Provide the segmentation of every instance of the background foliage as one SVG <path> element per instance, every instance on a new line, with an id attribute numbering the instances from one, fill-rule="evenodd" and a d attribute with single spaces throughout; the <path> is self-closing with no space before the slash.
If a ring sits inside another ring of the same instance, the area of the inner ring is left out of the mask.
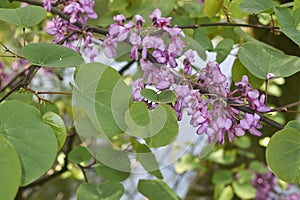
<path id="1" fill-rule="evenodd" d="M 172 90 L 165 90 L 160 93 L 148 88 L 141 91 L 143 98 L 161 104 L 151 111 L 143 102 L 132 102 L 129 82 L 142 76 L 141 67 L 132 64 L 137 62 L 129 56 L 131 46 L 120 44 L 117 50 L 117 61 L 126 61 L 119 71 L 101 63 L 87 63 L 94 60 L 84 52 L 83 46 L 89 31 L 93 32 L 93 44 L 101 53 L 103 49 L 103 41 L 107 36 L 107 28 L 114 23 L 113 17 L 118 14 L 122 14 L 130 21 L 137 13 L 147 20 L 144 26 L 152 26 L 148 17 L 157 7 L 161 10 L 164 17 L 172 17 L 172 24 L 181 28 L 186 36 L 183 40 L 186 44 L 185 50 L 192 49 L 206 62 L 208 53 L 214 53 L 217 62 L 222 63 L 231 56 L 234 60 L 232 67 L 232 87 L 241 80 L 243 75 L 248 75 L 250 85 L 268 95 L 267 104 L 273 111 L 264 115 L 268 120 L 263 120 L 262 137 L 257 137 L 247 133 L 242 137 L 235 137 L 232 143 L 226 140 L 224 144 L 216 144 L 206 157 L 190 154 L 183 155 L 173 163 L 177 174 L 193 170 L 197 172 L 197 176 L 190 187 L 185 199 L 259 199 L 266 194 L 277 199 L 298 199 L 300 194 L 297 189 L 299 185 L 300 141 L 299 109 L 300 33 L 300 1 L 244 0 L 169 1 L 103 0 L 95 0 L 94 10 L 98 14 L 98 19 L 89 19 L 86 24 L 74 23 L 74 33 L 70 32 L 62 40 L 67 40 L 76 34 L 80 35 L 73 41 L 79 53 L 58 43 L 53 45 L 53 37 L 45 32 L 46 25 L 57 14 L 69 21 L 71 14 L 65 15 L 62 8 L 54 3 L 50 12 L 46 12 L 41 1 L 29 0 L 2 1 L 0 7 L 1 42 L 0 85 L 0 178 L 0 199 L 70 199 L 76 195 L 78 199 L 120 199 L 126 192 L 122 182 L 134 173 L 128 155 L 130 151 L 135 153 L 135 158 L 148 173 L 152 175 L 152 179 L 140 179 L 137 185 L 131 186 L 138 190 L 140 194 L 149 199 L 181 199 L 164 178 L 154 153 L 157 148 L 173 144 L 178 134 L 177 116 L 174 110 L 169 106 L 177 100 L 177 94 Z M 89 138 L 98 139 L 104 137 L 109 138 L 104 142 L 109 142 L 115 146 L 96 150 L 86 142 Z M 266 75 L 271 73 L 276 77 L 268 80 Z M 24 7 L 20 7 L 22 2 L 29 3 Z M 137 69 L 132 73 L 126 73 L 133 68 Z M 122 134 L 127 130 L 131 134 Z M 200 69 L 194 66 L 194 70 Z M 115 88 L 119 88 L 115 94 Z"/>

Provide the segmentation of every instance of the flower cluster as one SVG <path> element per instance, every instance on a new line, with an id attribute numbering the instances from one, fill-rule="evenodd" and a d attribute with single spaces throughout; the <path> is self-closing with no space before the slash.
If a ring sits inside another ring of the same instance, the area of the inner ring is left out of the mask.
<path id="1" fill-rule="evenodd" d="M 161 11 L 157 8 L 149 17 L 152 21 L 152 26 L 147 28 L 142 28 L 145 21 L 140 15 L 135 15 L 135 23 L 131 22 L 125 23 L 126 18 L 122 15 L 118 15 L 114 17 L 115 23 L 109 27 L 109 32 L 103 44 L 104 48 L 104 52 L 106 56 L 111 58 L 116 56 L 116 50 L 119 42 L 129 42 L 132 47 L 130 53 L 130 57 L 136 60 L 139 60 L 138 52 L 141 51 L 141 57 L 140 61 L 147 64 L 147 60 L 150 57 L 154 58 L 156 62 L 162 65 L 167 65 L 168 63 L 171 67 L 175 67 L 178 65 L 175 59 L 182 55 L 183 49 L 185 45 L 181 38 L 185 35 L 180 28 L 176 27 L 170 27 L 171 18 L 165 18 L 161 17 Z M 164 37 L 168 38 L 168 42 L 163 40 Z M 151 52 L 149 56 L 149 52 Z"/>
<path id="2" fill-rule="evenodd" d="M 247 76 L 244 76 L 242 82 L 236 83 L 239 89 L 241 84 L 246 87 L 242 89 L 243 95 L 237 97 L 233 97 L 227 83 L 225 75 L 220 71 L 219 64 L 215 62 L 208 62 L 207 66 L 199 72 L 197 87 L 208 89 L 203 94 L 197 89 L 190 88 L 188 85 L 177 85 L 175 90 L 178 95 L 178 98 L 174 106 L 174 108 L 177 113 L 179 120 L 181 120 L 183 107 L 187 110 L 187 114 L 191 116 L 191 120 L 190 122 L 192 126 L 197 127 L 197 133 L 200 134 L 207 133 L 210 143 L 216 138 L 220 144 L 224 143 L 226 132 L 228 135 L 229 141 L 232 142 L 235 135 L 240 136 L 244 135 L 247 129 L 252 134 L 258 136 L 262 135 L 260 131 L 261 125 L 259 122 L 260 118 L 259 114 L 253 114 L 247 113 L 243 114 L 230 104 L 228 102 L 228 98 L 239 104 L 244 104 L 245 101 L 248 102 L 248 106 L 253 109 L 260 112 L 266 112 L 270 110 L 264 103 L 264 97 L 262 94 L 259 100 L 259 94 L 257 90 L 252 90 L 251 86 L 248 82 Z M 257 95 L 251 95 L 257 92 Z"/>
<path id="3" fill-rule="evenodd" d="M 256 173 L 255 178 L 252 182 L 252 185 L 255 187 L 256 191 L 256 195 L 255 200 L 265 199 L 268 200 L 284 199 L 287 200 L 296 200 L 300 199 L 300 192 L 295 186 L 293 189 L 292 185 L 287 185 L 286 189 L 281 188 L 278 183 L 279 183 L 279 181 L 277 177 L 270 171 L 267 172 L 269 173 L 261 174 Z"/>
<path id="4" fill-rule="evenodd" d="M 58 16 L 50 21 L 47 22 L 46 27 L 46 32 L 51 35 L 55 35 L 53 43 L 62 43 L 62 45 L 66 46 L 76 51 L 80 52 L 80 48 L 79 45 L 73 45 L 78 41 L 83 41 L 83 52 L 92 62 L 98 53 L 98 48 L 91 45 L 92 43 L 93 33 L 84 31 L 79 29 L 78 26 L 75 26 L 74 23 L 86 24 L 88 19 L 95 19 L 98 17 L 96 13 L 93 8 L 94 8 L 94 0 L 67 0 L 62 3 L 64 7 L 63 12 L 67 15 L 71 17 L 69 21 L 63 19 Z M 44 8 L 49 12 L 53 3 L 58 3 L 58 0 L 44 0 Z M 79 39 L 79 33 L 81 33 L 83 39 Z"/>
<path id="5" fill-rule="evenodd" d="M 114 17 L 114 23 L 109 27 L 109 31 L 107 36 L 103 43 L 105 56 L 112 58 L 117 56 L 117 51 L 118 43 L 124 42 L 131 45 L 130 57 L 138 61 L 144 74 L 142 78 L 138 79 L 132 83 L 133 89 L 133 99 L 136 101 L 143 101 L 148 102 L 140 93 L 144 88 L 151 87 L 156 89 L 158 93 L 163 90 L 174 89 L 178 97 L 176 101 L 172 105 L 178 116 L 178 120 L 182 120 L 182 116 L 184 109 L 191 117 L 190 124 L 197 128 L 197 134 L 207 134 L 210 142 L 217 138 L 219 143 L 224 143 L 226 132 L 228 135 L 229 141 L 232 142 L 235 136 L 242 136 L 247 131 L 256 136 L 261 136 L 260 127 L 260 115 L 257 114 L 243 113 L 230 104 L 232 103 L 247 106 L 255 111 L 263 113 L 271 110 L 264 104 L 265 96 L 259 94 L 258 90 L 254 90 L 248 82 L 247 76 L 243 77 L 241 82 L 236 83 L 237 91 L 231 92 L 226 81 L 226 77 L 221 71 L 218 63 L 214 62 L 208 62 L 207 66 L 199 72 L 198 77 L 195 81 L 192 81 L 192 63 L 195 62 L 193 50 L 188 50 L 184 52 L 185 43 L 183 41 L 184 34 L 181 29 L 175 26 L 170 27 L 171 18 L 162 18 L 160 10 L 156 9 L 149 17 L 152 21 L 152 25 L 147 28 L 142 28 L 145 21 L 140 15 L 135 15 L 135 23 L 130 21 L 126 23 L 126 18 L 122 15 L 118 15 Z M 182 75 L 175 69 L 179 66 L 183 66 L 183 73 Z M 182 65 L 177 64 L 179 56 L 183 58 Z M 206 90 L 206 92 L 200 91 L 199 87 Z M 238 96 L 233 96 L 233 94 L 238 94 Z"/>

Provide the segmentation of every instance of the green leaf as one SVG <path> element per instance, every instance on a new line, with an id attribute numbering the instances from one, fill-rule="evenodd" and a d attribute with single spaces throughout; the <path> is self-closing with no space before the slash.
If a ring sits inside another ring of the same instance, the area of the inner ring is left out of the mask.
<path id="1" fill-rule="evenodd" d="M 95 185 L 97 184 L 85 183 L 81 184 L 77 190 L 77 199 L 80 200 L 116 200 L 121 199 L 124 193 L 124 188 L 120 183 L 116 182 L 107 182 L 100 184 Z"/>
<path id="2" fill-rule="evenodd" d="M 230 39 L 224 39 L 218 43 L 215 49 L 216 53 L 217 53 L 216 60 L 218 63 L 222 63 L 227 57 L 231 51 L 234 44 L 232 40 Z"/>
<path id="3" fill-rule="evenodd" d="M 150 89 L 145 89 L 141 90 L 140 94 L 145 98 L 152 102 L 157 102 L 158 96 L 158 95 L 154 90 Z"/>
<path id="4" fill-rule="evenodd" d="M 150 111 L 149 111 L 147 106 L 145 102 L 135 102 L 135 103 L 131 105 L 128 111 L 129 111 L 130 119 L 134 121 L 136 124 L 136 125 L 144 127 L 150 124 L 151 119 L 150 118 Z M 125 119 L 126 121 L 126 118 Z"/>
<path id="5" fill-rule="evenodd" d="M 105 136 L 109 139 L 119 134 L 122 134 L 127 128 L 124 118 L 125 113 L 128 109 L 132 98 L 130 88 L 126 85 L 118 72 L 112 68 L 100 63 L 90 63 L 81 65 L 77 71 L 75 81 L 76 85 L 73 90 L 73 100 L 76 104 L 73 107 L 73 112 L 75 115 L 75 124 L 77 129 L 80 129 L 79 134 L 82 138 L 89 138 L 93 135 L 99 137 Z M 91 123 L 94 130 L 96 131 L 87 131 L 84 129 L 92 129 L 89 125 Z M 88 124 L 85 122 L 89 121 Z"/>
<path id="6" fill-rule="evenodd" d="M 195 50 L 198 54 L 201 59 L 206 60 L 207 57 L 205 49 L 203 48 L 199 42 L 190 37 L 186 36 L 185 37 L 181 39 L 185 42 L 186 46 L 184 47 L 184 51 L 186 51 L 190 49 Z"/>
<path id="7" fill-rule="evenodd" d="M 21 184 L 24 185 L 28 184 L 32 180 L 46 172 L 52 165 L 56 157 L 57 149 L 57 140 L 53 131 L 50 126 L 49 126 L 42 121 L 39 111 L 34 107 L 18 101 L 8 101 L 0 104 L 0 134 L 13 145 L 20 159 L 22 167 L 22 179 Z"/>
<path id="8" fill-rule="evenodd" d="M 212 40 L 207 37 L 207 34 L 205 28 L 196 28 L 198 29 L 194 30 L 194 37 L 193 35 L 194 40 L 196 40 L 205 50 L 212 51 L 214 48 L 212 42 Z"/>
<path id="9" fill-rule="evenodd" d="M 61 149 L 63 146 L 65 142 L 67 134 L 66 128 L 63 120 L 59 115 L 53 112 L 46 112 L 42 117 L 43 122 L 44 122 L 50 126 L 53 130 L 56 135 L 57 140 L 58 144 L 58 149 Z"/>
<path id="10" fill-rule="evenodd" d="M 141 193 L 150 200 L 156 200 L 160 199 L 167 200 L 180 200 L 180 198 L 178 196 L 164 181 L 160 180 L 144 180 L 140 179 L 138 185 L 138 191 Z"/>
<path id="11" fill-rule="evenodd" d="M 233 143 L 240 148 L 245 149 L 247 149 L 251 147 L 251 139 L 249 138 L 250 137 L 246 135 L 242 137 L 236 137 L 234 138 Z"/>
<path id="12" fill-rule="evenodd" d="M 245 183 L 234 182 L 233 184 L 233 188 L 236 195 L 242 199 L 251 199 L 255 198 L 256 194 L 256 189 L 252 186 L 251 182 Z"/>
<path id="13" fill-rule="evenodd" d="M 128 109 L 130 104 L 131 96 L 131 92 L 128 86 L 124 82 L 121 76 L 115 69 L 111 68 L 99 63 L 94 63 L 93 66 L 95 67 L 104 68 L 102 73 L 96 78 L 97 84 L 95 91 L 86 91 L 95 94 L 93 101 L 95 101 L 95 113 L 97 117 L 98 123 L 104 134 L 109 138 L 119 134 L 122 134 L 126 128 L 124 119 L 125 113 Z M 80 67 L 91 67 L 88 65 L 84 65 Z M 89 72 L 94 73 L 92 67 Z M 86 83 L 88 88 L 90 84 Z M 85 77 L 85 80 L 89 77 Z"/>
<path id="14" fill-rule="evenodd" d="M 126 153 L 126 152 L 109 148 L 108 147 L 106 148 L 101 149 L 101 151 L 97 152 L 96 157 L 100 163 L 114 169 L 116 169 L 119 171 L 126 172 L 130 173 L 131 169 L 130 161 Z"/>
<path id="15" fill-rule="evenodd" d="M 261 86 L 264 82 L 264 80 L 262 79 L 260 79 L 255 76 L 250 72 L 245 67 L 237 57 L 234 62 L 232 68 L 232 78 L 235 83 L 241 81 L 243 75 L 247 75 L 248 76 L 248 80 L 252 87 L 257 89 L 261 87 Z M 243 138 L 242 136 L 241 138 Z"/>
<path id="16" fill-rule="evenodd" d="M 152 102 L 159 103 L 168 103 L 172 102 L 176 100 L 177 96 L 176 92 L 175 92 L 172 90 L 165 90 L 161 92 L 158 95 L 154 90 L 150 89 L 145 89 L 141 90 L 141 95 L 145 98 Z"/>
<path id="17" fill-rule="evenodd" d="M 222 191 L 219 197 L 218 196 L 218 200 L 229 200 L 233 199 L 234 195 L 232 187 L 229 185 L 225 187 Z"/>
<path id="18" fill-rule="evenodd" d="M 17 26 L 26 27 L 30 27 L 34 26 L 38 24 L 45 18 L 47 13 L 45 9 L 38 6 L 32 6 L 30 5 L 28 6 L 15 9 L 8 9 L 0 8 L 0 20 L 13 24 Z"/>
<path id="19" fill-rule="evenodd" d="M 144 144 L 139 143 L 138 141 L 135 141 L 131 144 L 133 144 L 133 148 L 136 153 L 136 158 L 139 163 L 140 161 L 140 163 L 148 173 L 160 179 L 163 179 L 163 175 L 161 173 L 159 169 L 159 165 L 156 159 L 154 154 L 150 151 L 152 150 Z"/>
<path id="20" fill-rule="evenodd" d="M 267 163 L 270 168 L 275 175 L 282 180 L 286 182 L 299 182 L 300 178 L 300 170 L 299 172 L 300 164 L 300 132 L 293 128 L 286 128 L 279 131 L 274 134 L 270 140 L 266 150 L 266 157 Z"/>
<path id="21" fill-rule="evenodd" d="M 111 168 L 105 165 L 100 165 L 102 166 L 99 166 L 95 169 L 98 175 L 102 178 L 106 180 L 115 181 L 123 181 L 127 179 L 130 175 L 130 173 Z"/>
<path id="22" fill-rule="evenodd" d="M 204 7 L 203 12 L 210 18 L 214 17 L 220 10 L 221 9 L 221 5 L 223 5 L 223 0 L 210 0 L 208 1 L 204 1 Z"/>
<path id="23" fill-rule="evenodd" d="M 181 156 L 179 161 L 175 164 L 175 169 L 176 173 L 181 174 L 187 171 L 192 170 L 199 169 L 200 167 L 200 161 L 198 157 L 193 155 L 188 154 L 186 155 Z"/>
<path id="24" fill-rule="evenodd" d="M 0 163 L 0 189 L 1 199 L 9 200 L 13 200 L 15 196 L 17 193 L 19 186 L 21 183 L 21 174 L 22 170 L 20 161 L 17 153 L 13 146 L 0 134 L 0 158 L 1 156 Z"/>
<path id="25" fill-rule="evenodd" d="M 188 14 L 190 16 L 193 18 L 199 18 L 203 16 L 203 5 L 202 5 L 195 1 L 196 2 L 189 1 L 185 1 L 183 7 L 183 8 Z"/>
<path id="26" fill-rule="evenodd" d="M 256 0 L 244 0 L 240 3 L 239 7 L 241 10 L 249 14 L 257 14 L 268 10 L 274 7 L 275 5 L 274 1 L 272 0 L 262 0 L 264 1 Z"/>
<path id="27" fill-rule="evenodd" d="M 75 67 L 78 66 L 84 62 L 83 58 L 76 52 L 71 49 L 57 44 L 49 43 L 33 43 L 26 45 L 23 49 L 22 54 L 31 64 L 53 68 L 71 67 Z"/>
<path id="28" fill-rule="evenodd" d="M 162 92 L 158 94 L 158 102 L 161 103 L 169 103 L 174 101 L 178 98 L 177 97 L 176 91 L 175 93 L 173 90 L 166 90 L 162 91 Z"/>
<path id="29" fill-rule="evenodd" d="M 283 77 L 287 77 L 292 75 L 299 71 L 300 71 L 300 58 L 295 56 L 287 55 L 280 51 L 266 45 L 262 45 L 257 42 L 248 42 L 243 44 L 239 50 L 238 55 L 241 62 L 252 74 L 261 79 L 265 79 L 266 75 L 269 73 L 275 74 L 276 78 Z"/>
<path id="30" fill-rule="evenodd" d="M 285 128 L 293 128 L 300 132 L 300 123 L 298 121 L 294 120 L 290 121 L 285 125 Z"/>
<path id="31" fill-rule="evenodd" d="M 150 137 L 144 139 L 149 147 L 151 147 L 155 148 L 165 146 L 173 142 L 176 138 L 178 134 L 178 129 L 177 116 L 174 110 L 170 106 L 166 105 L 160 105 L 151 112 L 152 120 L 154 127 L 152 130 L 155 130 L 151 133 L 156 133 L 156 134 Z M 158 127 L 163 127 L 159 130 Z"/>
<path id="32" fill-rule="evenodd" d="M 227 184 L 231 183 L 233 179 L 232 178 L 232 174 L 230 170 L 222 170 L 222 169 L 217 171 L 213 174 L 212 181 L 215 184 Z"/>
<path id="33" fill-rule="evenodd" d="M 91 160 L 92 159 L 92 155 L 91 154 L 86 147 L 82 146 L 79 146 L 73 149 L 72 150 L 69 154 L 68 159 L 71 163 L 76 164 L 82 163 L 83 162 L 87 162 Z"/>
<path id="34" fill-rule="evenodd" d="M 300 46 L 300 37 L 299 22 L 299 18 L 297 17 L 294 18 L 293 16 L 290 8 L 275 8 L 275 14 L 278 19 L 279 25 L 282 30 L 282 32 L 299 46 Z"/>
<path id="35" fill-rule="evenodd" d="M 256 161 L 252 161 L 250 164 L 250 169 L 251 169 L 260 174 L 264 174 L 268 173 L 268 171 L 267 167 L 260 162 L 255 160 Z"/>
<path id="36" fill-rule="evenodd" d="M 223 148 L 219 149 L 210 153 L 206 158 L 208 160 L 224 165 L 229 165 L 235 162 L 236 158 L 236 151 L 225 151 L 226 150 L 222 149 Z"/>
<path id="37" fill-rule="evenodd" d="M 255 175 L 251 172 L 248 170 L 242 170 L 237 173 L 238 181 L 240 183 L 245 184 L 243 183 L 248 183 L 255 178 Z"/>

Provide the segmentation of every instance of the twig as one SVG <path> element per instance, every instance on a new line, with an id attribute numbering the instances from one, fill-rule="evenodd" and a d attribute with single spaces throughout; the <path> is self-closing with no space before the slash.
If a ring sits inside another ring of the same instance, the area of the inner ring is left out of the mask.
<path id="1" fill-rule="evenodd" d="M 119 73 L 122 75 L 126 70 L 130 68 L 131 65 L 135 62 L 137 61 L 135 60 L 133 60 L 129 62 L 119 70 Z"/>
<path id="2" fill-rule="evenodd" d="M 265 26 L 261 25 L 249 24 L 238 23 L 222 22 L 217 22 L 215 23 L 207 23 L 199 24 L 187 25 L 177 26 L 178 28 L 185 29 L 196 29 L 202 27 L 222 26 L 242 27 L 246 27 L 260 29 L 268 30 L 270 31 L 281 32 L 279 28 L 280 27 Z"/>
<path id="3" fill-rule="evenodd" d="M 86 174 L 84 170 L 84 167 L 82 165 L 78 164 L 79 167 L 83 174 L 85 182 L 88 183 L 88 179 Z"/>

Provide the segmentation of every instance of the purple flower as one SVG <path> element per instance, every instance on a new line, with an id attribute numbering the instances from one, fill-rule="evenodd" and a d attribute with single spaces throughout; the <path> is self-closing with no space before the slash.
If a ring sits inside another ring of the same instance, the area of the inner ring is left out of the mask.
<path id="1" fill-rule="evenodd" d="M 138 15 L 135 15 L 136 23 L 137 28 L 143 27 L 142 26 L 144 22 L 145 24 L 145 21 L 142 16 Z"/>
<path id="2" fill-rule="evenodd" d="M 157 59 L 156 60 L 157 62 L 162 64 L 166 64 L 167 60 L 167 56 L 168 56 L 166 52 L 159 50 L 154 50 L 152 54 L 153 57 Z"/>
<path id="3" fill-rule="evenodd" d="M 95 58 L 98 54 L 98 49 L 97 47 L 93 47 L 91 48 L 85 48 L 84 52 L 87 57 L 89 58 L 91 62 L 92 62 L 96 61 L 94 60 Z"/>
<path id="4" fill-rule="evenodd" d="M 120 25 L 124 25 L 122 24 L 124 23 L 126 19 L 124 15 L 120 14 L 121 15 L 117 15 L 113 17 L 113 20 Z"/>
<path id="5" fill-rule="evenodd" d="M 267 80 L 271 79 L 275 77 L 275 74 L 271 73 L 267 73 L 266 78 Z"/>
<path id="6" fill-rule="evenodd" d="M 167 68 L 160 68 L 159 71 L 154 74 L 154 78 L 155 86 L 158 90 L 164 90 L 169 88 L 174 82 L 174 78 L 172 74 L 171 74 L 169 69 Z"/>
<path id="7" fill-rule="evenodd" d="M 108 38 L 105 39 L 103 45 L 104 48 L 103 49 L 104 54 L 109 58 L 112 58 L 116 56 L 117 54 L 116 52 L 117 44 L 116 40 L 112 39 L 108 37 Z"/>
<path id="8" fill-rule="evenodd" d="M 245 130 L 249 130 L 250 133 L 257 136 L 262 136 L 262 134 L 261 132 L 257 130 L 257 128 L 261 128 L 261 125 L 259 124 L 260 116 L 256 114 L 251 114 L 247 113 L 242 117 L 245 117 L 241 120 L 240 121 L 240 127 Z"/>
<path id="9" fill-rule="evenodd" d="M 238 91 L 242 96 L 246 97 L 249 91 L 252 89 L 250 84 L 249 84 L 247 75 L 243 75 L 242 77 L 242 81 L 240 82 L 235 83 L 236 88 L 237 86 Z"/>
<path id="10" fill-rule="evenodd" d="M 130 42 L 133 46 L 137 46 L 141 44 L 141 37 L 136 33 L 132 33 L 129 40 Z"/>
<path id="11" fill-rule="evenodd" d="M 47 11 L 49 12 L 51 9 L 51 4 L 56 2 L 58 0 L 43 0 L 43 6 L 46 10 Z"/>
<path id="12" fill-rule="evenodd" d="M 55 16 L 57 17 L 51 21 L 47 21 L 46 24 L 46 32 L 51 35 L 55 35 L 55 37 L 54 42 L 57 43 L 63 39 L 67 30 L 66 25 L 66 21 L 62 20 L 59 16 Z"/>
<path id="13" fill-rule="evenodd" d="M 130 58 L 132 58 L 136 60 L 138 60 L 138 46 L 133 46 L 131 49 L 130 54 Z"/>
<path id="14" fill-rule="evenodd" d="M 66 7 L 65 5 L 64 12 L 64 13 L 70 15 L 70 23 L 74 23 L 77 22 L 79 17 L 78 18 L 78 13 L 83 13 L 84 11 L 84 10 L 80 5 L 80 4 L 76 2 L 73 2 L 69 3 Z"/>
<path id="15" fill-rule="evenodd" d="M 132 82 L 131 83 L 133 89 L 132 89 L 133 91 L 132 92 L 133 100 L 135 101 L 139 101 L 143 99 L 143 98 L 140 93 L 143 88 L 144 90 L 144 86 L 143 79 L 139 78 L 141 79 L 137 79 L 136 81 Z"/>
<path id="16" fill-rule="evenodd" d="M 260 112 L 266 113 L 264 112 L 269 112 L 271 109 L 264 104 L 265 100 L 265 96 L 266 95 L 262 94 L 259 99 L 259 94 L 258 90 L 253 90 L 249 91 L 246 97 L 249 103 L 251 108 Z"/>

